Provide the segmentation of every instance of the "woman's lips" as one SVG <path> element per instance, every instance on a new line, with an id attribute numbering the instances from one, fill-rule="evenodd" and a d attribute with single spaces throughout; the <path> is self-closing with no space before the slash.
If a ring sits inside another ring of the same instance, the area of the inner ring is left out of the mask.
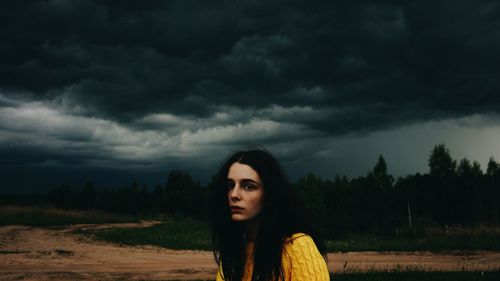
<path id="1" fill-rule="evenodd" d="M 229 209 L 231 209 L 231 212 L 235 213 L 238 212 L 242 212 L 244 209 L 240 207 L 233 206 Z"/>

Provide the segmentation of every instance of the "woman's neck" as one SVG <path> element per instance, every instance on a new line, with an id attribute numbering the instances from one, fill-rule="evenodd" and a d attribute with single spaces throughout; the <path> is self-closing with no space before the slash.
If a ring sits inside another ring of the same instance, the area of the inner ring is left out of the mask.
<path id="1" fill-rule="evenodd" d="M 254 242 L 257 238 L 258 233 L 260 225 L 260 221 L 259 219 L 256 219 L 246 222 L 246 238 L 247 242 Z"/>

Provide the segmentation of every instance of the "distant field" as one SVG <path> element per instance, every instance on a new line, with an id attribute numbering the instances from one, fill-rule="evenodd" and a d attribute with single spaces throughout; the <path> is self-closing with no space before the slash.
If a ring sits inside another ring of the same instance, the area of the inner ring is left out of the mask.
<path id="1" fill-rule="evenodd" d="M 65 210 L 48 207 L 30 207 L 8 206 L 2 206 L 0 209 L 0 226 L 5 225 L 16 225 L 39 226 L 53 226 L 73 224 L 87 224 L 92 223 L 94 224 L 105 223 L 134 222 L 138 221 L 138 218 L 134 217 L 118 215 L 97 211 L 83 211 Z"/>
<path id="2" fill-rule="evenodd" d="M 182 218 L 173 219 L 159 218 L 134 224 L 134 228 L 130 228 L 130 224 L 121 224 L 121 228 L 109 223 L 138 222 L 139 218 L 116 215 L 93 211 L 72 211 L 41 207 L 0 207 L 0 226 L 13 224 L 43 227 L 3 227 L 6 233 L 15 233 L 15 235 L 5 235 L 0 244 L 3 248 L 0 257 L 23 265 L 18 272 L 4 263 L 7 272 L 22 276 L 27 267 L 31 266 L 32 270 L 51 268 L 55 272 L 61 263 L 68 262 L 67 269 L 76 267 L 83 261 L 90 264 L 101 257 L 103 264 L 97 263 L 91 268 L 85 265 L 86 274 L 96 274 L 105 270 L 111 265 L 122 264 L 126 258 L 135 255 L 131 264 L 137 266 L 134 274 L 146 280 L 152 277 L 143 277 L 150 270 L 146 267 L 159 260 L 154 270 L 164 270 L 168 259 L 178 261 L 180 252 L 185 261 L 182 266 L 192 268 L 194 259 L 205 263 L 198 264 L 199 268 L 206 268 L 214 263 L 209 252 L 173 251 L 147 247 L 135 248 L 105 243 L 96 243 L 91 239 L 80 239 L 72 233 L 84 234 L 99 239 L 125 245 L 154 245 L 171 249 L 211 250 L 210 232 L 206 222 Z M 498 228 L 490 227 L 479 227 L 474 229 L 450 228 L 445 232 L 437 229 L 426 231 L 426 236 L 416 239 L 379 237 L 371 235 L 361 236 L 353 236 L 341 241 L 327 241 L 328 252 L 349 251 L 400 251 L 428 250 L 433 251 L 431 259 L 433 265 L 445 260 L 447 255 L 456 255 L 467 263 L 471 261 L 470 253 L 474 250 L 481 249 L 494 250 L 487 259 L 483 252 L 479 259 L 475 258 L 476 265 L 483 265 L 484 260 L 489 261 L 486 272 L 476 271 L 481 267 L 467 267 L 470 271 L 464 271 L 464 267 L 459 264 L 456 271 L 425 271 L 426 267 L 400 267 L 401 253 L 389 253 L 398 258 L 396 263 L 387 258 L 383 263 L 384 267 L 361 267 L 372 254 L 383 255 L 388 253 L 360 253 L 361 266 L 353 273 L 339 257 L 351 254 L 330 253 L 329 257 L 336 256 L 328 262 L 333 271 L 332 280 L 404 281 L 433 281 L 444 280 L 449 281 L 500 280 L 500 270 L 497 259 L 490 258 L 498 255 L 500 232 Z M 438 252 L 451 249 L 465 251 L 451 254 Z M 78 226 L 58 227 L 71 224 L 96 224 L 91 226 Z M 206 276 L 204 280 L 213 280 L 213 275 L 209 272 Z M 42 269 L 37 276 L 42 277 L 46 274 Z M 391 261 L 394 269 L 386 270 Z M 200 259 L 199 255 L 206 255 L 206 260 Z M 451 270 L 443 265 L 440 270 Z M 439 270 L 429 266 L 426 270 Z M 126 271 L 117 274 L 131 274 Z M 136 265 L 141 260 L 144 264 Z"/>
<path id="3" fill-rule="evenodd" d="M 363 236 L 352 236 L 343 240 L 334 240 L 326 241 L 327 251 L 332 252 L 365 251 L 436 251 L 459 250 L 500 250 L 500 231 L 495 228 L 482 228 L 474 230 L 453 229 L 446 233 L 435 233 L 419 238 L 401 238 L 379 237 L 371 235 Z M 154 245 L 174 249 L 181 249 L 204 250 L 211 249 L 211 242 L 208 227 L 205 222 L 190 220 L 176 220 L 161 224 L 146 228 L 113 228 L 91 232 L 96 238 L 108 241 L 127 244 Z"/>
<path id="4" fill-rule="evenodd" d="M 428 229 L 425 236 L 417 238 L 401 237 L 385 237 L 373 235 L 353 235 L 340 240 L 326 240 L 327 251 L 332 252 L 367 251 L 436 251 L 459 250 L 500 250 L 500 227 L 477 227 L 472 229 L 462 228 L 449 228 L 446 232 L 439 229 Z M 166 248 L 177 249 L 211 250 L 211 243 L 209 229 L 206 222 L 187 219 L 167 220 L 160 224 L 144 228 L 113 228 L 84 232 L 88 235 L 92 235 L 98 239 L 124 244 L 155 245 Z M 32 207 L 2 206 L 0 210 L 0 225 L 55 226 L 73 224 L 89 224 L 136 222 L 145 217 L 126 216 L 96 211 L 84 211 L 64 210 L 47 207 Z"/>
<path id="5" fill-rule="evenodd" d="M 203 222 L 190 220 L 171 221 L 145 228 L 116 228 L 106 229 L 85 233 L 92 235 L 98 239 L 126 244 L 139 245 L 154 245 L 171 249 L 183 249 L 206 250 L 211 250 L 211 240 L 207 224 Z"/>
<path id="6" fill-rule="evenodd" d="M 343 252 L 352 251 L 434 251 L 461 250 L 500 250 L 500 228 L 496 227 L 478 227 L 470 229 L 460 228 L 451 228 L 447 231 L 435 229 L 428 231 L 426 235 L 422 237 L 413 238 L 409 237 L 387 237 L 372 235 L 354 235 L 342 240 L 337 240 L 327 241 L 327 247 L 329 251 L 339 251 Z"/>

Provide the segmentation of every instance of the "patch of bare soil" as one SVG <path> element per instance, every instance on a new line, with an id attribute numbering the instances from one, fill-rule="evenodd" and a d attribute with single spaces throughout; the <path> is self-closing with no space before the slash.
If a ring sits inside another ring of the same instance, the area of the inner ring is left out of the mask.
<path id="1" fill-rule="evenodd" d="M 214 280 L 217 267 L 210 252 L 204 251 L 172 250 L 150 246 L 136 246 L 120 245 L 93 240 L 84 236 L 72 234 L 75 229 L 91 230 L 113 227 L 148 227 L 158 222 L 144 221 L 139 223 L 83 225 L 75 225 L 53 228 L 45 228 L 21 226 L 8 226 L 0 227 L 0 280 L 176 280 L 191 280 L 195 279 Z M 481 251 L 465 252 L 432 253 L 428 252 L 362 252 L 332 253 L 328 254 L 328 268 L 334 273 L 354 271 L 403 269 L 411 268 L 421 270 L 484 270 L 500 268 L 500 252 Z"/>

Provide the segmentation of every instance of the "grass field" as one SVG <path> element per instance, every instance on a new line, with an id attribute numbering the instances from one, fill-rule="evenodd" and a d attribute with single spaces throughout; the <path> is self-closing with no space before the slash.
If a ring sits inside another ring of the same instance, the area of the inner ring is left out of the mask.
<path id="1" fill-rule="evenodd" d="M 488 271 L 484 272 L 476 271 L 441 272 L 410 271 L 401 270 L 403 271 L 370 272 L 364 273 L 347 273 L 331 275 L 331 280 L 344 281 L 398 281 L 440 281 L 444 280 L 449 281 L 477 281 L 482 280 L 487 281 L 500 280 L 500 271 Z"/>
<path id="2" fill-rule="evenodd" d="M 173 249 L 184 249 L 207 250 L 211 250 L 211 240 L 207 224 L 203 222 L 190 220 L 186 220 L 176 221 L 171 221 L 145 228 L 118 228 L 106 229 L 88 233 L 98 239 L 126 244 L 139 245 L 153 245 Z"/>
<path id="3" fill-rule="evenodd" d="M 441 231 L 429 231 L 426 236 L 414 238 L 406 237 L 387 237 L 371 235 L 354 235 L 342 240 L 331 240 L 326 243 L 329 251 L 339 251 L 343 252 L 352 251 L 433 251 L 460 250 L 500 250 L 500 229 L 492 227 L 491 228 L 481 227 L 472 229 L 456 228 L 449 229 L 447 232 Z"/>
<path id="4" fill-rule="evenodd" d="M 483 229 L 481 231 L 453 230 L 446 233 L 437 233 L 419 238 L 399 238 L 379 237 L 371 235 L 361 236 L 352 236 L 347 239 L 338 241 L 326 241 L 327 251 L 332 252 L 365 251 L 433 251 L 462 250 L 500 250 L 500 231 L 493 228 L 489 230 Z M 109 241 L 128 244 L 153 245 L 174 249 L 184 249 L 203 250 L 210 249 L 211 243 L 208 225 L 204 222 L 189 220 L 174 220 L 170 222 L 146 228 L 121 228 L 100 230 L 92 233 L 96 238 Z"/>
<path id="5" fill-rule="evenodd" d="M 475 250 L 479 249 L 494 250 L 500 250 L 500 229 L 491 227 L 481 227 L 472 229 L 450 228 L 445 232 L 438 230 L 432 230 L 426 231 L 426 236 L 411 239 L 407 238 L 376 237 L 371 235 L 361 236 L 353 236 L 341 241 L 327 241 L 328 252 L 347 251 L 385 251 L 389 250 L 402 251 L 427 250 L 431 251 L 454 250 Z M 112 228 L 93 231 L 76 231 L 86 235 L 90 235 L 96 238 L 117 243 L 136 245 L 153 245 L 173 249 L 184 249 L 211 250 L 211 245 L 209 229 L 206 222 L 179 218 L 177 219 L 165 219 L 163 223 L 145 228 Z M 86 223 L 103 223 L 134 222 L 145 218 L 123 216 L 94 211 L 72 211 L 43 207 L 15 207 L 0 207 L 0 226 L 13 224 L 35 226 L 50 226 Z M 359 280 L 378 281 L 411 281 L 415 280 L 432 281 L 444 280 L 451 281 L 500 280 L 500 268 L 493 271 L 461 271 L 451 272 L 423 271 L 402 269 L 400 270 L 340 273 L 332 275 L 332 280 L 339 281 L 355 281 Z"/>
<path id="6" fill-rule="evenodd" d="M 3 206 L 2 206 L 0 209 L 0 226 L 5 225 L 16 225 L 39 226 L 56 226 L 72 224 L 103 223 L 134 222 L 139 220 L 135 217 L 116 215 L 98 211 L 83 211 L 65 210 L 42 206 L 36 207 Z"/>
<path id="7" fill-rule="evenodd" d="M 340 281 L 440 281 L 444 280 L 449 281 L 496 281 L 500 280 L 500 271 L 469 271 L 447 272 L 436 272 L 414 271 L 401 270 L 399 271 L 391 271 L 356 273 L 331 274 L 331 280 Z M 204 280 L 197 280 L 200 281 L 206 281 Z"/>
<path id="8" fill-rule="evenodd" d="M 416 238 L 402 237 L 387 237 L 371 235 L 353 235 L 341 240 L 326 240 L 327 251 L 332 252 L 365 251 L 425 251 L 468 250 L 500 250 L 500 227 L 477 227 L 475 228 L 449 228 L 446 232 L 439 229 L 428 229 L 425 236 Z M 106 229 L 85 233 L 100 239 L 123 244 L 154 245 L 174 249 L 210 250 L 211 246 L 209 229 L 206 222 L 180 218 L 166 221 L 161 224 L 145 228 L 118 228 Z M 64 210 L 47 207 L 30 207 L 2 206 L 0 210 L 0 226 L 12 224 L 35 226 L 57 226 L 70 224 L 136 222 L 142 218 L 136 217 L 119 215 L 96 211 L 82 211 Z"/>

